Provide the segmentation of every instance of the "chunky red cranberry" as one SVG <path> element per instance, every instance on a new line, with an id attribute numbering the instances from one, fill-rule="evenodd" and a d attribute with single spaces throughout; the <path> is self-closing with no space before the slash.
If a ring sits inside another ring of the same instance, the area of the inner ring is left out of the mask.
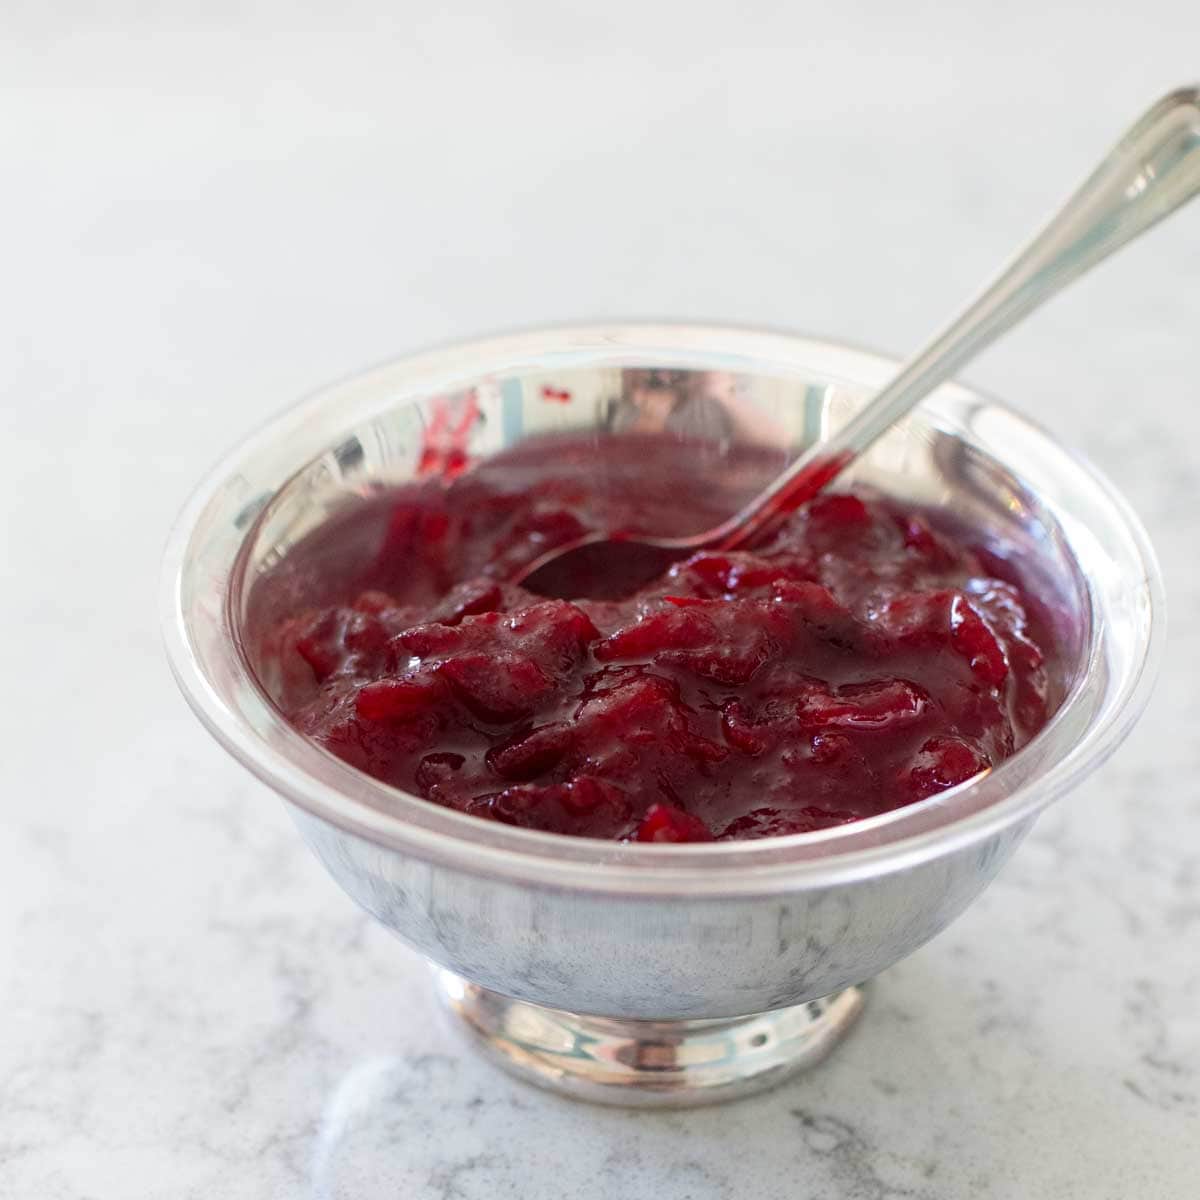
<path id="1" fill-rule="evenodd" d="M 628 829 L 632 807 L 628 798 L 617 788 L 603 779 L 582 775 L 565 783 L 543 786 L 528 784 L 514 786 L 486 799 L 484 805 L 471 810 L 502 822 L 550 832 L 609 838 L 619 837 Z"/>
<path id="2" fill-rule="evenodd" d="M 574 744 L 575 730 L 569 723 L 559 722 L 518 734 L 513 740 L 492 747 L 486 754 L 487 765 L 499 776 L 506 779 L 527 780 L 547 772 L 561 762 Z"/>
<path id="3" fill-rule="evenodd" d="M 713 841 L 712 833 L 700 819 L 669 803 L 658 802 L 651 805 L 637 827 L 636 839 L 641 842 L 677 843 Z"/>
<path id="4" fill-rule="evenodd" d="M 422 679 L 411 677 L 383 678 L 363 686 L 357 691 L 355 699 L 355 715 L 362 721 L 405 721 L 413 719 L 436 705 L 439 699 L 439 691 L 434 680 L 428 676 Z"/>
<path id="5" fill-rule="evenodd" d="M 720 836 L 722 840 L 741 840 L 771 836 L 783 836 L 799 833 L 806 833 L 847 823 L 858 819 L 855 813 L 823 809 L 813 805 L 793 810 L 768 807 L 755 809 L 734 821 L 724 829 Z"/>
<path id="6" fill-rule="evenodd" d="M 563 834 L 648 842 L 730 840 L 813 832 L 914 803 L 971 779 L 1023 746 L 1052 711 L 1054 648 L 1013 571 L 917 514 L 865 495 L 827 494 L 783 518 L 759 539 L 735 551 L 699 553 L 644 587 L 609 579 L 618 601 L 547 601 L 507 582 L 515 567 L 592 529 L 685 529 L 699 521 L 712 489 L 706 477 L 672 474 L 676 459 L 613 461 L 598 475 L 592 444 L 562 442 L 549 452 L 531 448 L 463 473 L 449 486 L 435 479 L 379 498 L 328 529 L 320 546 L 350 545 L 369 567 L 330 579 L 320 595 L 338 601 L 296 612 L 276 602 L 261 650 L 275 695 L 296 727 L 353 765 L 424 799 L 490 820 Z M 314 540 L 289 556 L 316 578 L 332 561 Z M 619 486 L 596 485 L 624 471 Z"/>
<path id="7" fill-rule="evenodd" d="M 431 615 L 431 619 L 447 625 L 457 625 L 464 617 L 497 610 L 503 605 L 503 592 L 495 581 L 487 579 L 473 579 L 457 585 L 446 595 Z"/>
<path id="8" fill-rule="evenodd" d="M 959 738 L 942 736 L 927 740 L 900 776 L 900 787 L 910 801 L 919 800 L 967 781 L 990 766 L 985 755 L 968 741 Z"/>
<path id="9" fill-rule="evenodd" d="M 374 616 L 349 608 L 333 608 L 318 614 L 308 622 L 297 638 L 296 648 L 301 657 L 309 664 L 318 683 L 323 683 L 334 674 L 352 672 L 361 669 L 372 670 L 384 650 L 388 637 L 386 629 Z"/>
<path id="10" fill-rule="evenodd" d="M 650 660 L 660 665 L 675 666 L 722 685 L 746 685 L 757 670 L 791 644 L 795 633 L 794 610 L 769 601 L 718 600 L 666 597 L 667 608 L 641 617 L 595 647 L 595 657 L 602 662 Z"/>

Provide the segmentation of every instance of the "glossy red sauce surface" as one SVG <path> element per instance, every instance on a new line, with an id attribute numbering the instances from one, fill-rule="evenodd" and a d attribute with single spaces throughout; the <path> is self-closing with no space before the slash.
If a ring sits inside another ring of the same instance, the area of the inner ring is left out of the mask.
<path id="1" fill-rule="evenodd" d="M 271 677 L 270 689 L 295 727 L 341 758 L 388 784 L 481 818 L 564 834 L 651 842 L 762 837 L 821 829 L 907 805 L 967 780 L 1020 748 L 1047 721 L 1050 691 L 1047 636 L 1011 571 L 997 579 L 966 544 L 881 498 L 827 493 L 792 514 L 766 540 L 737 552 L 698 554 L 616 602 L 546 600 L 505 582 L 520 565 L 590 529 L 646 528 L 675 533 L 725 514 L 706 479 L 647 470 L 594 490 L 570 464 L 592 453 L 583 443 L 513 456 L 514 469 L 467 473 L 449 487 L 436 480 L 376 497 L 337 521 L 326 544 L 357 549 L 359 564 L 343 571 L 328 552 L 310 555 L 319 603 L 290 603 L 281 588 L 261 633 L 258 655 Z M 305 562 L 303 542 L 290 557 Z"/>

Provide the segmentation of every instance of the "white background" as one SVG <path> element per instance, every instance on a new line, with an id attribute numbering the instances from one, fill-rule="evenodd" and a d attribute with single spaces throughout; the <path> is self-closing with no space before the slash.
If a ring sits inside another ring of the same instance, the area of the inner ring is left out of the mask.
<path id="1" fill-rule="evenodd" d="M 358 916 L 306 856 L 277 804 L 212 745 L 175 695 L 157 646 L 155 573 L 168 525 L 195 480 L 243 432 L 315 385 L 412 348 L 502 329 L 582 318 L 666 316 L 793 328 L 905 352 L 966 298 L 1158 94 L 1200 75 L 1200 9 L 1193 2 L 692 4 L 29 4 L 0 0 L 0 1195 L 7 1197 L 588 1197 L 1180 1197 L 1194 1194 L 1200 1170 L 1200 815 L 1197 676 L 1200 614 L 1200 205 L 1085 281 L 972 367 L 969 379 L 1025 409 L 1102 464 L 1145 518 L 1162 558 L 1174 622 L 1165 674 L 1148 716 L 1112 764 L 1044 821 L 992 891 L 951 931 L 880 981 L 863 1027 L 824 1070 L 769 1097 L 694 1117 L 637 1118 L 562 1105 L 510 1084 L 464 1055 L 434 1020 L 418 963 Z"/>

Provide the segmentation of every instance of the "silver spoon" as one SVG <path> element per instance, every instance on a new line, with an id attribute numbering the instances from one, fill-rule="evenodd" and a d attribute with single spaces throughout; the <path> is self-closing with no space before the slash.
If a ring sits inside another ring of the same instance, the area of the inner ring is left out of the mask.
<path id="1" fill-rule="evenodd" d="M 776 521 L 819 493 L 914 405 L 997 338 L 1065 286 L 1192 198 L 1200 189 L 1200 88 L 1183 88 L 1164 97 L 1131 128 L 1060 211 L 963 314 L 911 359 L 862 411 L 827 440 L 810 447 L 755 498 L 722 524 L 691 536 L 663 538 L 595 533 L 549 551 L 524 568 L 514 581 L 533 591 L 551 597 L 603 597 L 605 579 L 651 578 L 675 561 L 704 549 L 734 549 L 769 530 Z"/>

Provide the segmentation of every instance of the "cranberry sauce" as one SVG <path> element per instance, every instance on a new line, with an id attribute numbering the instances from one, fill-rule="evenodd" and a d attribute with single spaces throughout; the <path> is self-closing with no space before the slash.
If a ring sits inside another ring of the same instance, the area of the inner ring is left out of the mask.
<path id="1" fill-rule="evenodd" d="M 966 543 L 883 499 L 864 494 L 825 494 L 791 514 L 768 538 L 738 551 L 700 553 L 617 601 L 547 600 L 506 582 L 519 566 L 593 528 L 685 532 L 718 520 L 760 481 L 731 473 L 716 486 L 711 471 L 681 476 L 679 447 L 644 438 L 632 454 L 602 456 L 593 443 L 556 441 L 520 448 L 448 483 L 432 479 L 373 498 L 302 543 L 286 559 L 288 577 L 260 608 L 255 649 L 265 679 L 292 725 L 339 757 L 377 778 L 436 803 L 483 818 L 562 834 L 647 841 L 742 839 L 817 830 L 894 809 L 955 786 L 1015 752 L 1046 722 L 1051 701 L 1048 634 L 1011 571 L 996 579 Z"/>

